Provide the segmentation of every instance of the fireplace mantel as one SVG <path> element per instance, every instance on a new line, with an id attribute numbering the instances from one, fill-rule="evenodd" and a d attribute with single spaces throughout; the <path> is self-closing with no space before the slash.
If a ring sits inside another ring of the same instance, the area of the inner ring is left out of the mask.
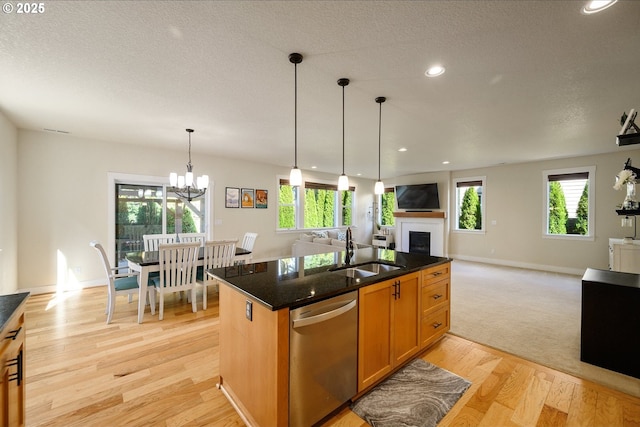
<path id="1" fill-rule="evenodd" d="M 445 218 L 445 211 L 433 211 L 411 212 L 398 211 L 393 213 L 393 216 L 397 218 Z"/>
<path id="2" fill-rule="evenodd" d="M 395 222 L 395 237 L 397 250 L 404 252 L 409 252 L 409 231 L 418 231 L 429 232 L 431 235 L 430 251 L 432 256 L 446 256 L 445 251 L 444 237 L 446 213 L 441 210 L 436 212 L 394 212 Z"/>

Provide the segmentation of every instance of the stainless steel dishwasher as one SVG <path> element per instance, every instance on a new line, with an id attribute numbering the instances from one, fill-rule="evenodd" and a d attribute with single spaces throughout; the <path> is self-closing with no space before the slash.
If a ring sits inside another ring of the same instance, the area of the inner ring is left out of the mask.
<path id="1" fill-rule="evenodd" d="M 289 391 L 289 427 L 308 427 L 317 422 L 354 396 L 357 390 L 357 315 L 358 293 L 355 291 L 295 309 L 290 312 L 290 368 Z"/>

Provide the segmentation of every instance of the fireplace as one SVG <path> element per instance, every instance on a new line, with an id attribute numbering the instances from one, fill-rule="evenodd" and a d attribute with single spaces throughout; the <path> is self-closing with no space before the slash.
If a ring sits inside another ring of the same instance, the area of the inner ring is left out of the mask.
<path id="1" fill-rule="evenodd" d="M 431 237 L 431 232 L 415 231 L 409 231 L 409 252 L 430 255 Z"/>
<path id="2" fill-rule="evenodd" d="M 436 257 L 443 257 L 447 256 L 445 241 L 445 226 L 446 216 L 445 212 L 439 211 L 437 212 L 394 212 L 395 222 L 395 238 L 396 250 L 403 252 L 411 252 L 409 246 L 410 240 L 409 233 L 413 231 L 430 233 L 430 240 L 429 255 Z"/>

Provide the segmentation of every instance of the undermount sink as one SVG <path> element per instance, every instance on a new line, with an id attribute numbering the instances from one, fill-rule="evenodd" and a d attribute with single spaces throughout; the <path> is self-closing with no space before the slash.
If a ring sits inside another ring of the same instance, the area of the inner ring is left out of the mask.
<path id="1" fill-rule="evenodd" d="M 373 276 L 382 273 L 397 270 L 401 268 L 401 267 L 391 265 L 372 262 L 373 263 L 369 263 L 345 268 L 344 267 L 331 270 L 333 273 L 342 275 L 353 278 L 363 278 Z"/>

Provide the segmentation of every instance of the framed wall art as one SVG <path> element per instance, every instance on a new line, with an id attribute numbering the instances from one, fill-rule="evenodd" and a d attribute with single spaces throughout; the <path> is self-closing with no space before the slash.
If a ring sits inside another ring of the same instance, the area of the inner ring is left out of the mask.
<path id="1" fill-rule="evenodd" d="M 268 190 L 258 189 L 256 189 L 255 200 L 255 208 L 263 208 L 263 209 L 268 207 Z"/>
<path id="2" fill-rule="evenodd" d="M 225 198 L 225 208 L 239 208 L 240 204 L 240 192 L 239 188 L 226 187 Z"/>
<path id="3" fill-rule="evenodd" d="M 241 193 L 241 207 L 244 208 L 253 208 L 254 206 L 254 189 L 242 188 Z"/>

